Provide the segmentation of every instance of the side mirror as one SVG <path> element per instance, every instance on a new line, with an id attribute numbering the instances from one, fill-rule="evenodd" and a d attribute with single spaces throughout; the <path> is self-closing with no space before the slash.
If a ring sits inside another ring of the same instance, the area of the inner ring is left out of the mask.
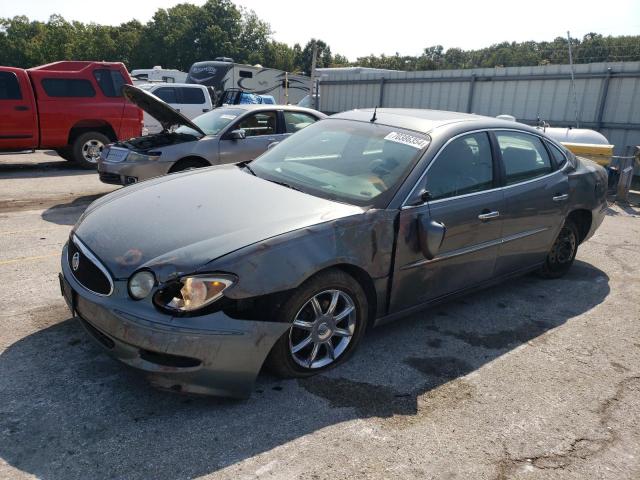
<path id="1" fill-rule="evenodd" d="M 267 150 L 268 150 L 274 147 L 281 142 L 278 141 L 277 142 L 273 142 L 271 143 L 267 146 Z"/>
<path id="2" fill-rule="evenodd" d="M 236 140 L 245 139 L 246 137 L 246 133 L 244 129 L 238 129 L 231 131 L 228 136 L 228 138 L 232 140 Z"/>
<path id="3" fill-rule="evenodd" d="M 420 248 L 425 258 L 429 260 L 435 258 L 439 251 L 444 239 L 446 232 L 446 228 L 443 223 L 432 220 L 426 215 L 419 215 L 417 220 L 418 224 L 418 235 Z"/>

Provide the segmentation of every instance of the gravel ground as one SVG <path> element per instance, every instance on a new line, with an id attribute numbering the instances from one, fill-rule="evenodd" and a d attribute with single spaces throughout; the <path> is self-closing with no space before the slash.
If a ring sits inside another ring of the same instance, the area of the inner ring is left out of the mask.
<path id="1" fill-rule="evenodd" d="M 77 170 L 48 152 L 0 157 L 0 357 L 0 478 L 90 479 L 294 478 L 581 479 L 640 479 L 640 207 L 612 207 L 599 232 L 580 248 L 575 266 L 564 279 L 548 281 L 529 275 L 370 331 L 356 355 L 340 369 L 302 381 L 284 381 L 262 374 L 252 397 L 246 401 L 181 396 L 153 390 L 141 375 L 108 358 L 71 317 L 58 291 L 59 252 L 74 222 L 91 200 L 115 188 L 99 183 L 96 173 Z"/>

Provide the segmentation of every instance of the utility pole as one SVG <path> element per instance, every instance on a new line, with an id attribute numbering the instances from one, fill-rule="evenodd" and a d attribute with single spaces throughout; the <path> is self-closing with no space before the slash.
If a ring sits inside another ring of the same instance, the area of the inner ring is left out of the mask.
<path id="1" fill-rule="evenodd" d="M 572 50 L 570 33 L 571 32 L 567 31 L 568 46 L 569 52 L 569 58 L 571 78 L 571 87 L 573 91 L 573 98 L 574 102 L 575 114 L 576 128 L 579 128 L 578 109 L 577 95 L 576 93 L 575 80 L 574 67 L 573 65 Z"/>
<path id="2" fill-rule="evenodd" d="M 311 106 L 312 104 L 316 110 L 318 107 L 318 96 L 316 80 L 316 72 L 317 50 L 317 43 L 314 39 L 314 42 L 312 52 L 311 78 Z"/>

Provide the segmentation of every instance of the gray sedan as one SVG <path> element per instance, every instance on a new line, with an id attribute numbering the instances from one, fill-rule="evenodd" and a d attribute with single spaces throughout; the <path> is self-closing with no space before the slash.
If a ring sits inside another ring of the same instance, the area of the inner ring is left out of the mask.
<path id="1" fill-rule="evenodd" d="M 579 245 L 594 234 L 605 216 L 607 175 L 603 168 L 588 160 L 580 159 L 537 130 L 518 123 L 461 113 L 400 109 L 347 111 L 311 125 L 250 163 L 218 166 L 159 178 L 114 192 L 92 203 L 75 226 L 62 253 L 61 289 L 70 307 L 92 337 L 117 359 L 146 372 L 156 385 L 172 390 L 242 397 L 250 394 L 254 380 L 264 364 L 283 377 L 305 377 L 339 365 L 355 351 L 366 329 L 480 287 L 533 271 L 546 278 L 560 277 L 570 269 Z"/>
<path id="2" fill-rule="evenodd" d="M 113 144 L 104 149 L 98 161 L 98 171 L 101 182 L 122 185 L 132 184 L 146 179 L 185 170 L 213 165 L 253 160 L 270 146 L 326 116 L 314 110 L 294 106 L 274 105 L 237 105 L 218 108 L 197 117 L 191 121 L 157 97 L 141 89 L 127 85 L 122 90 L 127 98 L 159 121 L 163 128 L 161 133 L 132 139 Z"/>

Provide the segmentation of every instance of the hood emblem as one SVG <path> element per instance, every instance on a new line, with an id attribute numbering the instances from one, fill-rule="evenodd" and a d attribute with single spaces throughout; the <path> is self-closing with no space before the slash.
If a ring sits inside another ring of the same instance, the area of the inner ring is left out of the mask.
<path id="1" fill-rule="evenodd" d="M 79 266 L 80 257 L 79 252 L 77 252 L 72 256 L 72 260 L 71 264 L 73 271 L 77 271 Z"/>

